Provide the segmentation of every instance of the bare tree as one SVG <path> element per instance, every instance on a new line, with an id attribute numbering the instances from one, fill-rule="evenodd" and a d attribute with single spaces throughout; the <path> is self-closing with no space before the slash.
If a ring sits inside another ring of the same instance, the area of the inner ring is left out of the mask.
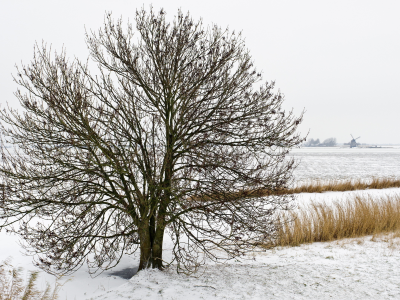
<path id="1" fill-rule="evenodd" d="M 261 83 L 261 75 L 254 67 L 240 34 L 214 26 L 204 29 L 201 21 L 194 22 L 191 17 L 180 12 L 170 23 L 166 21 L 165 13 L 141 10 L 136 13 L 136 31 L 130 23 L 125 27 L 121 20 L 115 21 L 107 13 L 103 29 L 86 34 L 90 57 L 97 64 L 96 75 L 89 72 L 89 64 L 78 60 L 68 61 L 65 52 L 52 54 L 46 45 L 35 47 L 34 57 L 30 64 L 19 67 L 15 80 L 26 92 L 19 90 L 15 93 L 23 109 L 22 113 L 10 108 L 1 112 L 3 140 L 14 145 L 14 151 L 1 147 L 0 171 L 4 191 L 0 207 L 1 226 L 22 235 L 28 253 L 34 254 L 37 265 L 51 273 L 66 274 L 74 271 L 86 261 L 92 271 L 106 269 L 118 263 L 122 254 L 140 250 L 140 268 L 163 268 L 162 248 L 165 233 L 169 233 L 174 244 L 172 251 L 178 270 L 188 270 L 207 259 L 217 260 L 235 257 L 272 237 L 276 231 L 273 213 L 278 209 L 287 209 L 293 196 L 288 195 L 257 197 L 257 191 L 283 189 L 291 182 L 294 161 L 285 157 L 289 150 L 303 141 L 295 131 L 302 118 L 282 110 L 283 95 L 272 92 L 274 83 Z"/>

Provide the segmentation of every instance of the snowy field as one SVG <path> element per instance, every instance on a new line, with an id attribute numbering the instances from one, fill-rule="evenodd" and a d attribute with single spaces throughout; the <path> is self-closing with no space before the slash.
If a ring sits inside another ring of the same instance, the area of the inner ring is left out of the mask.
<path id="1" fill-rule="evenodd" d="M 298 167 L 295 172 L 296 181 L 324 180 L 361 179 L 369 179 L 375 177 L 400 177 L 400 147 L 386 148 L 349 148 L 329 147 L 325 148 L 319 147 L 303 147 L 305 148 L 295 149 L 289 154 L 301 163 Z"/>
<path id="2" fill-rule="evenodd" d="M 118 271 L 127 270 L 134 273 L 138 263 L 138 256 L 127 256 L 112 270 L 103 273 L 95 278 L 91 278 L 84 266 L 71 276 L 60 279 L 64 285 L 60 292 L 60 300 L 87 299 L 215 299 L 400 299 L 400 238 L 390 238 L 383 236 L 377 238 L 369 237 L 349 239 L 326 243 L 317 243 L 290 248 L 282 248 L 270 250 L 257 249 L 248 255 L 222 265 L 208 264 L 192 276 L 178 275 L 173 268 L 164 272 L 153 270 L 143 271 L 129 279 L 123 279 Z M 332 148 L 304 149 L 294 150 L 291 155 L 302 159 L 297 174 L 302 180 L 321 179 L 339 179 L 354 178 L 374 177 L 400 176 L 400 149 L 344 149 Z M 12 256 L 14 265 L 29 270 L 37 270 L 32 263 L 32 258 L 23 256 L 16 237 L 8 235 L 3 230 L 0 234 L 0 261 Z M 340 200 L 359 194 L 376 196 L 400 193 L 400 189 L 389 189 L 347 192 L 331 192 L 320 194 L 300 194 L 296 201 L 300 206 L 314 201 L 318 202 Z M 40 272 L 39 287 L 44 289 L 46 281 L 54 285 L 54 276 Z M 171 241 L 165 240 L 164 258 L 170 257 Z"/>
<path id="3" fill-rule="evenodd" d="M 97 296 L 93 294 L 93 299 L 244 299 L 396 299 L 400 299 L 400 269 L 399 238 L 391 242 L 384 238 L 373 240 L 369 237 L 359 239 L 348 239 L 337 242 L 323 243 L 317 243 L 294 248 L 289 248 L 257 252 L 239 261 L 223 265 L 209 266 L 201 270 L 196 277 L 188 277 L 184 275 L 177 275 L 173 270 L 165 272 L 150 270 L 141 272 L 123 285 Z"/>

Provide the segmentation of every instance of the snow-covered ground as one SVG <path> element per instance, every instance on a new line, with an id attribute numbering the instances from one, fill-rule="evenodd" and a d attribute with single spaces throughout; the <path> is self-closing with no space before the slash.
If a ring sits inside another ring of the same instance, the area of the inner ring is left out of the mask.
<path id="1" fill-rule="evenodd" d="M 223 265 L 208 266 L 200 270 L 199 274 L 193 276 L 179 275 L 172 270 L 161 272 L 157 270 L 148 270 L 141 272 L 122 285 L 99 295 L 92 295 L 93 299 L 203 299 L 382 299 L 400 299 L 400 253 L 399 238 L 387 241 L 383 239 L 372 241 L 370 236 L 360 239 L 351 239 L 327 243 L 317 243 L 300 247 L 270 250 L 263 252 L 257 252 L 239 261 Z"/>
<path id="2" fill-rule="evenodd" d="M 369 236 L 364 238 L 350 239 L 326 243 L 317 243 L 296 247 L 267 250 L 258 249 L 246 256 L 222 265 L 209 264 L 201 268 L 199 272 L 190 276 L 177 274 L 174 268 L 162 272 L 154 270 L 142 271 L 128 280 L 111 273 L 138 266 L 138 258 L 134 256 L 124 258 L 119 265 L 95 278 L 91 278 L 84 267 L 71 276 L 62 278 L 60 282 L 65 283 L 60 292 L 60 299 L 78 300 L 83 299 L 216 299 L 364 299 L 400 299 L 400 238 L 389 238 L 385 236 L 375 238 Z M 359 194 L 378 196 L 400 194 L 400 189 L 388 189 L 348 192 L 332 192 L 320 194 L 300 194 L 297 201 L 300 206 L 313 201 L 323 201 L 328 202 L 344 199 Z M 22 267 L 26 270 L 38 270 L 33 266 L 31 257 L 21 255 L 16 236 L 10 236 L 3 231 L 0 235 L 0 261 L 11 256 L 15 266 Z M 53 284 L 56 279 L 51 275 L 41 272 L 38 286 L 44 289 L 46 281 Z M 169 256 L 169 241 L 165 242 L 165 256 Z"/>
<path id="3" fill-rule="evenodd" d="M 253 253 L 222 265 L 208 264 L 201 268 L 199 272 L 190 276 L 177 274 L 174 268 L 162 272 L 154 270 L 141 271 L 129 280 L 112 273 L 130 268 L 132 272 L 138 265 L 138 256 L 125 256 L 118 266 L 92 279 L 84 266 L 71 276 L 59 280 L 64 284 L 60 292 L 59 300 L 104 299 L 256 299 L 400 299 L 400 238 L 376 237 L 369 236 L 364 238 L 350 239 L 326 243 L 316 243 L 297 247 L 268 250 L 256 249 Z M 302 159 L 297 175 L 300 180 L 362 178 L 400 176 L 400 149 L 348 149 L 304 148 L 293 151 L 291 155 Z M 296 202 L 301 206 L 313 201 L 329 203 L 336 200 L 343 200 L 358 194 L 377 196 L 400 194 L 400 189 L 388 189 L 346 192 L 329 192 L 321 194 L 300 194 Z M 0 261 L 12 256 L 14 266 L 23 267 L 25 271 L 37 270 L 32 263 L 32 257 L 22 256 L 17 237 L 8 235 L 3 230 L 0 234 Z M 38 286 L 44 290 L 46 281 L 53 285 L 56 278 L 41 271 Z M 170 256 L 170 241 L 166 240 L 164 257 Z"/>
<path id="4" fill-rule="evenodd" d="M 353 148 L 309 147 L 304 148 L 294 149 L 289 155 L 300 161 L 299 167 L 294 172 L 297 181 L 320 180 L 328 180 L 333 179 L 337 180 L 346 179 L 369 179 L 373 177 L 400 177 L 400 147 L 386 148 Z"/>

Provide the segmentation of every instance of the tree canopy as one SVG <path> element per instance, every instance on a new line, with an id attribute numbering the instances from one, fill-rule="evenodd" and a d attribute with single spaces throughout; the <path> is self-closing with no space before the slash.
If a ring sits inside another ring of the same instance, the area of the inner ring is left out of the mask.
<path id="1" fill-rule="evenodd" d="M 140 252 L 140 268 L 162 268 L 165 264 L 162 255 L 165 233 L 173 243 L 172 255 L 178 270 L 190 270 L 208 259 L 217 260 L 235 257 L 273 237 L 276 231 L 275 211 L 289 208 L 293 195 L 256 196 L 259 191 L 276 191 L 290 185 L 295 162 L 285 156 L 303 141 L 296 131 L 303 117 L 283 110 L 283 94 L 273 91 L 274 82 L 263 82 L 261 72 L 256 70 L 240 33 L 230 32 L 215 25 L 205 28 L 202 23 L 180 12 L 168 23 L 164 10 L 157 12 L 143 10 L 136 11 L 135 24 L 124 24 L 121 19 L 114 21 L 110 13 L 106 15 L 104 27 L 96 32 L 86 32 L 86 40 L 90 55 L 88 61 L 68 60 L 66 52 L 54 53 L 45 45 L 35 47 L 33 59 L 29 64 L 20 66 L 14 79 L 21 86 L 16 93 L 23 111 L 7 108 L 0 112 L 2 142 L 14 144 L 14 150 L 1 146 L 0 174 L 3 188 L 0 204 L 0 225 L 20 235 L 28 253 L 34 254 L 37 265 L 51 273 L 65 274 L 72 272 L 87 262 L 92 271 L 106 269 L 116 264 L 124 253 Z"/>

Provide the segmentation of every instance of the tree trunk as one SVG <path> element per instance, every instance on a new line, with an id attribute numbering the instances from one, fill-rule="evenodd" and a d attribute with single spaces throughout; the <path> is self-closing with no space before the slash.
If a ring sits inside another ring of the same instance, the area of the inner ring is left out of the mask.
<path id="1" fill-rule="evenodd" d="M 139 271 L 148 268 L 157 268 L 161 270 L 163 268 L 162 261 L 162 247 L 163 243 L 164 229 L 159 226 L 156 231 L 153 235 L 151 233 L 152 229 L 149 222 L 143 222 L 139 229 L 140 241 L 140 256 Z"/>
<path id="2" fill-rule="evenodd" d="M 152 247 L 149 222 L 148 221 L 146 222 L 142 222 L 142 223 L 139 228 L 140 248 L 140 259 L 139 270 L 145 269 L 151 267 L 152 257 Z"/>
<path id="3" fill-rule="evenodd" d="M 158 226 L 155 236 L 152 249 L 153 258 L 152 265 L 153 268 L 157 268 L 161 270 L 163 269 L 162 258 L 162 247 L 163 243 L 164 229 L 159 227 Z"/>

